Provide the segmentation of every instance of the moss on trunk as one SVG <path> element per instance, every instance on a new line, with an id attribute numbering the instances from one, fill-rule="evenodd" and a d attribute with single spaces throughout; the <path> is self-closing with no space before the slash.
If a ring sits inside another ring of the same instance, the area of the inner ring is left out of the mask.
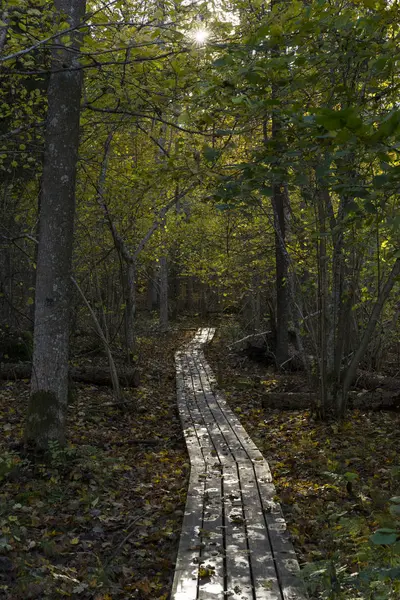
<path id="1" fill-rule="evenodd" d="M 55 393 L 43 390 L 37 390 L 30 397 L 28 408 L 25 434 L 25 438 L 27 443 L 41 449 L 47 449 L 50 441 L 58 441 L 62 446 L 65 442 L 64 431 L 64 423 L 65 415 Z"/>

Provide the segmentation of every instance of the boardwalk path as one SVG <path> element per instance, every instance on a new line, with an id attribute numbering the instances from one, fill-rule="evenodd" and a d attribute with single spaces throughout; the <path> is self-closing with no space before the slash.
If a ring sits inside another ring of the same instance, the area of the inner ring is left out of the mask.
<path id="1" fill-rule="evenodd" d="M 302 584 L 298 578 L 298 564 L 279 505 L 274 501 L 275 489 L 272 483 L 269 466 L 221 395 L 215 391 L 215 378 L 202 353 L 202 346 L 213 338 L 214 329 L 203 328 L 198 331 L 194 339 L 176 354 L 178 405 L 191 464 L 191 475 L 171 597 L 172 600 L 305 600 Z"/>

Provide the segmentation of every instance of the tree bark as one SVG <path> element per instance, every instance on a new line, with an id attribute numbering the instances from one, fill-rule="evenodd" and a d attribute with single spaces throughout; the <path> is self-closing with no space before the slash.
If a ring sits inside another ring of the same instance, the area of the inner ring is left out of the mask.
<path id="1" fill-rule="evenodd" d="M 152 267 L 148 272 L 147 293 L 147 309 L 150 311 L 156 310 L 158 305 L 158 291 L 157 272 L 156 268 Z"/>
<path id="2" fill-rule="evenodd" d="M 319 418 L 324 418 L 327 406 L 328 394 L 327 369 L 328 355 L 328 332 L 329 328 L 328 319 L 328 284 L 327 261 L 326 234 L 326 224 L 325 205 L 323 196 L 320 190 L 317 190 L 317 205 L 319 236 L 317 244 L 318 266 L 318 296 L 319 340 L 319 393 L 316 404 L 317 414 Z"/>
<path id="3" fill-rule="evenodd" d="M 272 141 L 274 152 L 276 156 L 276 170 L 272 187 L 272 203 L 274 218 L 275 244 L 276 272 L 276 303 L 277 307 L 276 312 L 276 363 L 278 368 L 287 361 L 289 356 L 288 349 L 289 302 L 288 279 L 288 265 L 286 249 L 285 197 L 284 178 L 278 156 L 282 150 L 281 146 L 284 142 L 282 132 L 282 123 L 275 107 L 272 117 Z M 273 83 L 272 90 L 272 99 L 277 100 L 279 95 L 277 86 Z M 272 51 L 273 56 L 280 57 L 280 47 L 275 45 Z M 270 5 L 273 6 L 277 3 L 273 0 Z"/>
<path id="4" fill-rule="evenodd" d="M 75 185 L 79 138 L 80 103 L 82 86 L 82 72 L 77 68 L 80 37 L 78 30 L 59 37 L 52 53 L 52 72 L 50 76 L 48 92 L 48 105 L 42 187 L 35 307 L 35 321 L 32 382 L 25 432 L 27 442 L 37 447 L 46 448 L 51 440 L 64 444 L 68 393 L 68 362 L 71 283 L 70 279 L 75 205 Z M 85 13 L 85 0 L 55 0 L 55 17 L 61 21 L 67 16 L 71 27 L 78 27 Z"/>
<path id="5" fill-rule="evenodd" d="M 135 350 L 136 343 L 135 334 L 136 299 L 136 275 L 135 260 L 132 258 L 127 264 L 127 280 L 126 291 L 127 295 L 126 302 L 126 310 L 125 314 L 126 320 L 126 328 L 127 346 L 129 357 L 129 362 L 133 361 L 133 357 Z"/>

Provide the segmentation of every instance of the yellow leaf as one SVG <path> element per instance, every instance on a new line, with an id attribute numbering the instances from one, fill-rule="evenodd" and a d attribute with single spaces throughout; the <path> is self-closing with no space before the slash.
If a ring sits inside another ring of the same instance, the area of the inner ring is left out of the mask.
<path id="1" fill-rule="evenodd" d="M 72 539 L 71 539 L 70 543 L 73 545 L 75 545 L 79 544 L 79 539 L 80 538 L 76 537 Z"/>

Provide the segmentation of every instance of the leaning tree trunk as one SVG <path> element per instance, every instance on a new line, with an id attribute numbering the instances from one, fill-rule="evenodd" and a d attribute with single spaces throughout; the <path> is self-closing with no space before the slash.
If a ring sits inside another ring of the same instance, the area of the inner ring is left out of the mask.
<path id="1" fill-rule="evenodd" d="M 33 363 L 30 398 L 25 432 L 27 441 L 39 448 L 46 448 L 52 439 L 64 444 L 68 389 L 69 326 L 71 285 L 70 279 L 75 203 L 75 185 L 79 135 L 80 102 L 82 85 L 82 73 L 78 67 L 77 57 L 81 35 L 76 30 L 68 36 L 64 34 L 57 39 L 52 54 L 52 72 L 50 76 L 48 91 L 48 104 L 42 186 L 35 306 L 35 321 Z M 61 22 L 66 14 L 71 27 L 78 27 L 85 13 L 85 0 L 54 0 L 56 16 Z"/>

